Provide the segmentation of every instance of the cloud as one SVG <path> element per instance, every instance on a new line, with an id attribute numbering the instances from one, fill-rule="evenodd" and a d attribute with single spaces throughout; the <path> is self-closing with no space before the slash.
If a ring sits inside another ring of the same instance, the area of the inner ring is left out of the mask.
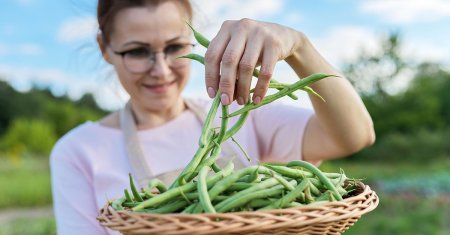
<path id="1" fill-rule="evenodd" d="M 41 54 L 43 52 L 43 48 L 40 45 L 32 43 L 14 44 L 9 44 L 1 43 L 0 41 L 0 55 L 9 55 L 13 54 L 20 55 L 32 55 L 32 56 Z"/>
<path id="2" fill-rule="evenodd" d="M 8 82 L 16 89 L 20 91 L 26 91 L 30 89 L 35 85 L 42 87 L 49 87 L 54 94 L 59 95 L 68 94 L 73 99 L 79 99 L 85 92 L 95 91 L 95 86 L 94 82 L 86 80 L 76 80 L 70 75 L 59 69 L 49 68 L 32 68 L 24 66 L 15 66 L 0 64 L 0 78 Z"/>
<path id="3" fill-rule="evenodd" d="M 98 24 L 94 16 L 85 16 L 83 17 L 70 19 L 62 23 L 59 29 L 58 29 L 56 37 L 59 42 L 69 43 L 72 42 L 82 40 L 89 38 L 94 38 L 98 29 Z"/>
<path id="4" fill-rule="evenodd" d="M 441 63 L 439 62 L 450 63 L 449 55 L 450 53 L 450 45 L 425 43 L 423 41 L 409 40 L 404 43 L 404 48 L 402 54 L 405 58 L 409 58 L 416 62 L 424 62 L 422 61 L 434 62 Z"/>
<path id="5" fill-rule="evenodd" d="M 351 26 L 339 26 L 330 29 L 326 34 L 318 38 L 313 38 L 311 40 L 318 50 L 328 61 L 337 66 L 341 66 L 344 62 L 355 59 L 360 53 L 362 49 L 368 53 L 374 53 L 380 50 L 379 39 L 375 32 L 365 27 Z"/>
<path id="6" fill-rule="evenodd" d="M 78 79 L 62 70 L 53 68 L 32 68 L 24 66 L 13 66 L 4 64 L 0 64 L 0 79 L 5 81 L 12 85 L 18 91 L 26 92 L 35 86 L 40 87 L 47 87 L 56 96 L 68 95 L 71 99 L 76 100 L 82 97 L 84 94 L 89 93 L 93 94 L 97 103 L 103 108 L 109 110 L 117 110 L 127 101 L 129 96 L 123 89 L 115 76 L 109 78 L 108 81 L 102 81 L 97 78 L 100 77 L 107 77 L 110 73 L 108 68 L 90 77 L 86 76 L 82 79 Z"/>
<path id="7" fill-rule="evenodd" d="M 360 10 L 365 13 L 377 15 L 379 17 L 389 22 L 399 24 L 404 24 L 416 22 L 432 22 L 446 17 L 450 17 L 450 1 L 446 0 L 410 0 L 406 1 L 394 0 L 385 0 L 371 1 L 365 0 L 359 6 Z"/>
<path id="8" fill-rule="evenodd" d="M 260 20 L 263 20 L 271 16 L 274 16 L 282 12 L 285 1 L 283 0 L 249 0 L 245 1 L 239 0 L 217 1 L 203 0 L 193 0 L 194 16 L 195 25 L 200 31 L 208 37 L 211 38 L 216 35 L 222 23 L 226 20 L 238 20 L 244 18 L 248 18 Z"/>

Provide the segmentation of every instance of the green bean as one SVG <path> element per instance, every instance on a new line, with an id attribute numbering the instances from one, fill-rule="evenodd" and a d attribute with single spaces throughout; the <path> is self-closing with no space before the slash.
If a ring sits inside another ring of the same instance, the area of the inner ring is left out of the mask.
<path id="1" fill-rule="evenodd" d="M 250 174 L 248 173 L 257 168 L 257 166 L 253 166 L 238 171 L 231 174 L 225 177 L 219 181 L 215 183 L 215 185 L 208 192 L 210 199 L 214 201 L 217 196 L 228 188 L 232 185 L 240 178 L 244 175 Z M 198 206 L 197 205 L 193 211 L 193 213 L 200 213 L 202 210 L 202 208 Z"/>
<path id="2" fill-rule="evenodd" d="M 216 210 L 226 204 L 232 201 L 234 201 L 238 200 L 242 197 L 250 193 L 263 189 L 271 187 L 277 184 L 278 182 L 276 179 L 272 178 L 269 179 L 253 186 L 247 189 L 241 191 L 235 194 L 229 198 L 227 200 L 223 201 L 215 206 Z M 210 190 L 212 191 L 214 188 Z"/>
<path id="3" fill-rule="evenodd" d="M 194 213 L 193 212 L 193 208 L 194 209 L 196 205 L 200 205 L 198 204 L 192 204 L 190 205 L 184 209 L 181 213 L 190 214 Z"/>
<path id="4" fill-rule="evenodd" d="M 140 202 L 123 202 L 122 205 L 123 206 L 130 208 L 135 206 L 139 205 Z"/>
<path id="5" fill-rule="evenodd" d="M 194 172 L 195 168 L 196 169 L 206 153 L 207 153 L 212 149 L 212 145 L 208 143 L 208 146 L 200 147 L 197 151 L 192 159 L 189 163 L 183 170 L 169 188 L 170 189 L 174 188 L 181 184 L 178 182 L 185 177 L 191 178 L 190 177 Z"/>
<path id="6" fill-rule="evenodd" d="M 261 102 L 257 104 L 251 103 L 236 111 L 228 115 L 230 116 L 227 117 L 231 117 L 239 115 L 243 113 L 257 108 L 272 102 L 280 98 L 293 92 L 294 91 L 304 87 L 312 83 L 325 78 L 336 76 L 334 75 L 323 74 L 317 73 L 319 74 L 313 74 L 296 82 L 291 85 L 272 95 L 266 96 Z"/>
<path id="7" fill-rule="evenodd" d="M 296 187 L 283 197 L 278 199 L 265 207 L 264 207 L 259 210 L 275 209 L 280 208 L 284 208 L 290 203 L 294 201 L 303 191 L 308 185 L 310 181 L 304 180 L 301 182 Z"/>
<path id="8" fill-rule="evenodd" d="M 216 212 L 213 206 L 209 197 L 207 185 L 206 181 L 206 177 L 209 170 L 207 166 L 203 166 L 200 170 L 198 177 L 197 187 L 199 199 L 199 201 L 202 206 L 204 211 L 210 213 L 216 213 Z"/>
<path id="9" fill-rule="evenodd" d="M 219 91 L 216 95 L 216 96 L 213 101 L 210 111 L 208 113 L 203 126 L 202 131 L 200 138 L 199 143 L 200 148 L 203 148 L 205 145 L 207 141 L 207 137 L 209 130 L 210 132 L 211 125 L 215 116 L 217 111 L 220 104 L 221 96 L 220 92 Z"/>
<path id="10" fill-rule="evenodd" d="M 309 186 L 311 193 L 315 195 L 315 196 L 319 196 L 321 193 L 319 189 L 309 180 L 311 179 L 307 179 L 309 183 Z"/>
<path id="11" fill-rule="evenodd" d="M 272 173 L 272 177 L 273 177 L 282 185 L 288 190 L 290 191 L 294 190 L 294 187 L 291 185 L 290 185 L 288 181 L 281 176 L 274 172 Z"/>
<path id="12" fill-rule="evenodd" d="M 125 197 L 127 202 L 133 202 L 133 201 L 127 189 L 124 189 L 124 191 Z"/>
<path id="13" fill-rule="evenodd" d="M 129 173 L 129 177 L 130 185 L 133 196 L 136 201 L 141 202 L 144 200 L 142 198 L 139 194 L 135 186 L 131 173 Z"/>
<path id="14" fill-rule="evenodd" d="M 336 199 L 341 200 L 342 200 L 342 198 L 338 191 L 337 192 L 336 188 L 330 181 L 318 168 L 311 164 L 305 161 L 300 161 L 296 160 L 298 161 L 292 161 L 287 164 L 288 167 L 295 166 L 303 167 L 304 168 L 310 171 L 319 178 L 324 185 L 331 191 L 333 192 Z"/>
<path id="15" fill-rule="evenodd" d="M 154 180 L 151 180 L 149 184 L 149 188 L 150 190 L 156 187 L 160 193 L 162 193 L 166 191 L 167 191 L 167 189 L 165 185 L 161 180 L 157 179 L 152 179 Z"/>
<path id="16" fill-rule="evenodd" d="M 243 125 L 248 117 L 249 113 L 250 112 L 243 112 L 239 117 L 239 118 L 233 126 L 226 132 L 224 137 L 223 140 L 224 141 L 228 139 L 236 133 Z"/>
<path id="17" fill-rule="evenodd" d="M 266 167 L 284 176 L 295 179 L 301 179 L 307 177 L 309 178 L 314 177 L 314 174 L 310 172 L 284 166 L 279 165 L 267 164 L 262 164 Z M 329 178 L 340 178 L 342 174 L 336 173 L 322 173 Z"/>
<path id="18" fill-rule="evenodd" d="M 259 173 L 259 165 L 255 170 L 251 172 L 246 181 L 246 182 L 250 183 L 255 181 L 256 180 L 257 180 Z"/>
<path id="19" fill-rule="evenodd" d="M 247 203 L 252 200 L 259 198 L 266 198 L 274 196 L 279 195 L 283 192 L 284 188 L 284 186 L 280 185 L 276 185 L 273 187 L 269 188 L 251 192 L 240 196 L 237 200 L 230 200 L 230 198 L 220 203 L 215 206 L 217 212 L 226 212 L 234 208 L 238 207 Z M 294 185 L 294 184 L 298 183 L 294 180 L 293 179 L 290 183 Z"/>
<path id="20" fill-rule="evenodd" d="M 254 69 L 253 72 L 253 76 L 259 78 L 260 71 L 258 69 Z M 270 79 L 270 84 L 281 84 L 278 81 L 273 78 Z M 298 97 L 295 95 L 291 93 L 292 94 L 288 94 L 288 96 L 294 100 L 298 100 Z M 279 90 L 281 90 L 285 87 L 281 88 L 283 87 L 273 87 Z"/>
<path id="21" fill-rule="evenodd" d="M 277 83 L 270 83 L 268 88 L 275 88 L 281 90 L 286 87 L 290 85 L 289 84 Z M 250 91 L 250 93 L 253 93 L 255 90 L 255 88 L 252 88 Z"/>
<path id="22" fill-rule="evenodd" d="M 224 137 L 227 129 L 228 123 L 228 106 L 226 105 L 222 105 L 222 116 L 221 125 L 218 137 L 216 138 L 216 142 L 220 144 L 221 143 L 222 143 Z"/>
<path id="23" fill-rule="evenodd" d="M 132 208 L 133 211 L 150 207 L 166 202 L 180 195 L 182 191 L 186 193 L 196 189 L 197 184 L 193 182 L 190 182 L 180 187 L 170 189 L 164 193 L 156 196 L 145 201 L 144 201 L 137 206 Z M 207 180 L 208 187 L 213 185 L 222 178 L 230 174 L 234 167 L 231 161 L 222 171 L 214 175 Z"/>
<path id="24" fill-rule="evenodd" d="M 303 204 L 295 201 L 290 203 L 289 202 L 289 207 L 296 207 L 305 206 Z"/>
<path id="25" fill-rule="evenodd" d="M 244 190 L 250 187 L 255 185 L 254 183 L 240 182 L 236 182 L 234 183 L 228 187 L 225 191 L 239 191 Z"/>
<path id="26" fill-rule="evenodd" d="M 178 58 L 182 58 L 191 59 L 196 61 L 204 65 L 204 57 L 200 55 L 193 53 L 189 53 L 189 54 L 178 57 Z"/>
<path id="27" fill-rule="evenodd" d="M 303 90 L 311 94 L 316 96 L 322 100 L 324 102 L 326 102 L 326 100 L 320 95 L 316 92 L 310 87 L 308 86 L 306 86 L 300 89 Z"/>
<path id="28" fill-rule="evenodd" d="M 111 207 L 115 210 L 119 211 L 120 210 L 124 210 L 124 207 L 123 209 L 122 204 L 127 200 L 125 199 L 127 198 L 124 197 L 120 198 L 116 200 L 115 200 L 111 203 Z"/>
<path id="29" fill-rule="evenodd" d="M 143 209 L 135 211 L 137 212 L 144 212 L 158 214 L 172 213 L 178 211 L 183 208 L 185 208 L 188 204 L 189 203 L 183 200 L 178 200 L 180 201 L 174 201 L 176 202 L 166 204 L 158 208 L 152 209 Z"/>
<path id="30" fill-rule="evenodd" d="M 207 49 L 210 43 L 210 41 L 200 33 L 195 30 L 192 26 L 191 24 L 187 23 L 189 27 L 190 27 L 193 32 L 194 36 L 197 41 L 198 42 L 203 46 Z"/>
<path id="31" fill-rule="evenodd" d="M 308 184 L 304 191 L 305 197 L 305 201 L 306 199 L 307 204 L 311 203 L 316 200 L 314 198 L 313 196 L 312 196 L 310 187 Z"/>
<path id="32" fill-rule="evenodd" d="M 221 171 L 221 168 L 215 163 L 214 162 L 211 166 L 211 167 L 215 173 L 217 173 Z"/>
<path id="33" fill-rule="evenodd" d="M 247 153 L 242 147 L 239 143 L 235 138 L 231 136 L 232 141 L 234 142 L 243 153 L 247 160 L 250 162 L 251 160 Z"/>
<path id="34" fill-rule="evenodd" d="M 207 158 L 203 160 L 202 161 L 197 168 L 198 169 L 195 169 L 193 174 L 189 177 L 187 177 L 185 178 L 189 181 L 193 179 L 198 173 L 201 168 L 205 166 L 207 166 L 209 167 L 216 162 L 216 161 L 220 155 L 221 149 L 220 145 L 219 145 L 216 143 L 215 142 L 216 146 L 211 153 L 211 155 Z"/>
<path id="35" fill-rule="evenodd" d="M 255 199 L 250 201 L 248 204 L 249 207 L 253 208 L 257 208 L 264 207 L 272 203 L 275 199 L 271 198 L 265 199 L 258 198 L 260 199 Z"/>

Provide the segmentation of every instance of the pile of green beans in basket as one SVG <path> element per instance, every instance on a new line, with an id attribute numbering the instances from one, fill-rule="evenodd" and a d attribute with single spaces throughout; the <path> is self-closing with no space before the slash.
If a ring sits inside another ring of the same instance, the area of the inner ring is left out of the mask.
<path id="1" fill-rule="evenodd" d="M 227 106 L 222 105 L 221 124 L 220 129 L 211 126 L 220 105 L 220 91 L 215 97 L 204 124 L 199 142 L 199 147 L 192 159 L 173 183 L 167 188 L 159 179 L 153 179 L 146 188 L 137 189 L 130 173 L 129 177 L 131 193 L 125 188 L 123 197 L 110 202 L 112 207 L 116 210 L 129 210 L 138 212 L 159 213 L 216 213 L 273 209 L 293 207 L 313 203 L 327 201 L 338 201 L 356 189 L 356 181 L 349 180 L 343 172 L 337 173 L 324 173 L 312 164 L 302 161 L 292 161 L 287 164 L 261 164 L 234 171 L 232 160 L 222 169 L 215 163 L 221 152 L 221 143 L 230 138 L 240 147 L 247 157 L 246 153 L 234 139 L 233 135 L 242 127 L 250 111 L 285 96 L 297 99 L 293 92 L 297 90 L 303 90 L 318 96 L 308 85 L 314 82 L 335 75 L 319 74 L 314 74 L 291 84 L 283 84 L 272 79 L 268 88 L 273 88 L 279 90 L 274 94 L 266 96 L 259 104 L 254 104 L 249 101 L 240 109 L 230 114 Z M 198 43 L 207 48 L 210 42 L 203 36 L 191 27 Z M 189 54 L 181 57 L 195 60 L 203 64 L 203 57 L 196 54 Z M 228 118 L 240 115 L 238 119 L 232 127 L 228 129 Z M 253 76 L 258 77 L 259 71 L 255 69 Z"/>

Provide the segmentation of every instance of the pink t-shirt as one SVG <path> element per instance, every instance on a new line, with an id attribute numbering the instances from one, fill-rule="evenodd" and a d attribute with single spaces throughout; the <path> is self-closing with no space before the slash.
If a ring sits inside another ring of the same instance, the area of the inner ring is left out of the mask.
<path id="1" fill-rule="evenodd" d="M 124 138 L 121 130 L 107 127 L 95 122 L 86 122 L 68 133 L 58 141 L 51 154 L 51 165 L 53 200 L 58 232 L 59 235 L 78 234 L 120 234 L 111 230 L 103 228 L 96 219 L 99 211 L 106 203 L 108 199 L 115 199 L 123 196 L 123 190 L 129 187 L 128 175 L 132 170 L 126 152 Z M 303 136 L 306 125 L 313 112 L 312 110 L 273 103 L 252 111 L 244 125 L 235 137 L 251 158 L 253 162 L 248 162 L 237 146 L 230 141 L 229 145 L 232 152 L 222 151 L 222 155 L 232 154 L 237 155 L 236 161 L 241 161 L 246 165 L 257 164 L 260 160 L 269 159 L 285 162 L 296 159 L 301 159 Z M 138 136 L 145 156 L 151 170 L 155 175 L 174 170 L 184 168 L 191 159 L 198 147 L 198 140 L 201 133 L 202 123 L 191 110 L 187 110 L 177 117 L 161 126 L 150 129 L 138 131 Z M 198 99 L 194 102 L 204 109 L 206 113 L 209 109 L 211 101 Z M 237 110 L 239 106 L 232 104 L 229 111 Z M 230 122 L 229 127 L 238 119 L 234 117 Z M 215 125 L 219 126 L 220 121 L 216 116 Z"/>

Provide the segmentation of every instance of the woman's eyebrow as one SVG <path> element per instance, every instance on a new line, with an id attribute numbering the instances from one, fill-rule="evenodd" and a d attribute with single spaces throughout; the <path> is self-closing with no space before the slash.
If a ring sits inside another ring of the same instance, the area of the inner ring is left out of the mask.
<path id="1" fill-rule="evenodd" d="M 177 36 L 171 39 L 167 40 L 166 39 L 166 44 L 169 43 L 176 41 L 182 38 L 187 38 L 187 37 L 183 35 L 178 35 L 180 36 Z"/>
<path id="2" fill-rule="evenodd" d="M 125 46 L 126 46 L 135 44 L 143 46 L 150 47 L 150 44 L 148 43 L 137 41 L 129 41 L 131 42 L 127 42 L 122 45 Z"/>
<path id="3" fill-rule="evenodd" d="M 149 43 L 138 41 L 129 41 L 131 42 L 127 42 L 122 45 L 125 47 L 131 45 L 136 45 L 145 46 L 151 48 L 151 44 Z M 166 44 L 179 40 L 181 38 L 185 38 L 185 36 L 182 36 L 180 35 L 165 41 Z"/>

